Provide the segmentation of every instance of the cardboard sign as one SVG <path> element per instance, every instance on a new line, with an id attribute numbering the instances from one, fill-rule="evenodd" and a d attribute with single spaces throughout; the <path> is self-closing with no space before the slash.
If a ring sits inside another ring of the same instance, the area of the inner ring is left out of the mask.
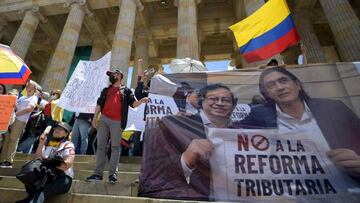
<path id="1" fill-rule="evenodd" d="M 58 106 L 59 106 L 69 111 L 75 112 L 88 113 L 95 113 L 96 102 L 101 93 L 102 89 L 108 85 L 108 77 L 106 73 L 110 68 L 110 58 L 111 54 L 110 52 L 100 59 L 96 61 L 80 61 L 77 66 L 65 88 L 62 95 L 58 102 Z"/>
<path id="2" fill-rule="evenodd" d="M 8 129 L 10 120 L 13 115 L 14 110 L 14 106 L 16 102 L 16 96 L 8 95 L 0 95 L 0 133 L 2 132 L 6 132 Z"/>

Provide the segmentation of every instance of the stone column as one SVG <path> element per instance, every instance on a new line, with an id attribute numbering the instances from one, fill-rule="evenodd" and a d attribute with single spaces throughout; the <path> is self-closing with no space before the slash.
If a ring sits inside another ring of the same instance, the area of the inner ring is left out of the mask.
<path id="1" fill-rule="evenodd" d="M 105 53 L 105 49 L 102 42 L 100 41 L 102 40 L 96 39 L 94 40 L 93 40 L 91 53 L 90 58 L 91 61 L 97 60 L 101 58 Z"/>
<path id="2" fill-rule="evenodd" d="M 1 19 L 0 20 L 0 39 L 1 39 L 4 33 L 5 29 L 6 25 L 7 27 L 7 22 L 5 20 Z"/>
<path id="3" fill-rule="evenodd" d="M 133 70 L 131 82 L 131 87 L 133 87 L 135 88 L 137 84 L 138 70 L 137 65 L 138 67 L 138 59 L 143 59 L 143 64 L 142 68 L 144 69 L 147 68 L 149 56 L 149 41 L 145 32 L 144 31 L 140 31 L 135 34 L 135 54 Z"/>
<path id="4" fill-rule="evenodd" d="M 66 81 L 75 51 L 79 36 L 83 21 L 85 16 L 85 12 L 83 6 L 87 2 L 80 0 L 79 1 L 75 1 L 71 4 L 71 8 L 69 13 L 64 27 L 60 38 L 54 53 L 48 66 L 44 77 L 43 78 L 42 84 L 45 90 L 49 91 L 53 89 L 63 89 L 66 83 Z"/>
<path id="5" fill-rule="evenodd" d="M 348 0 L 320 0 L 320 3 L 323 9 L 335 39 L 338 51 L 340 56 L 343 61 L 360 61 L 360 23 L 359 19 L 352 8 Z"/>
<path id="6" fill-rule="evenodd" d="M 20 58 L 25 59 L 25 57 L 29 48 L 35 32 L 39 23 L 39 18 L 33 13 L 38 11 L 38 8 L 33 8 L 35 9 L 25 11 L 25 16 L 18 30 L 17 31 L 15 36 L 10 46 L 12 49 Z"/>
<path id="7" fill-rule="evenodd" d="M 301 37 L 302 42 L 305 46 L 306 50 L 307 63 L 325 63 L 326 59 L 323 51 L 322 50 L 320 43 L 314 31 L 313 25 L 310 18 L 311 17 L 304 13 L 299 13 L 294 15 L 294 19 L 296 24 L 297 31 L 298 31 Z"/>
<path id="8" fill-rule="evenodd" d="M 175 4 L 178 8 L 178 12 L 177 35 L 177 51 L 176 58 L 184 58 L 188 57 L 194 59 L 199 60 L 199 46 L 197 26 L 197 4 L 202 0 L 174 0 Z"/>
<path id="9" fill-rule="evenodd" d="M 246 18 L 248 16 L 249 16 L 265 4 L 265 1 L 263 0 L 243 0 L 244 4 L 242 6 L 244 10 Z M 280 54 L 277 54 L 268 59 L 267 60 L 250 63 L 247 63 L 245 59 L 241 57 L 241 61 L 242 67 L 246 68 L 249 67 L 255 67 L 260 65 L 265 64 L 271 59 L 276 59 L 280 65 L 281 64 L 283 63 L 283 60 Z M 239 49 L 238 50 L 239 52 Z"/>
<path id="10" fill-rule="evenodd" d="M 130 57 L 135 23 L 136 11 L 138 9 L 142 11 L 143 7 L 140 0 L 122 0 L 121 2 L 120 11 L 118 19 L 115 33 L 112 46 L 111 65 L 111 69 L 121 69 L 124 75 L 123 84 L 127 84 L 127 77 L 129 65 L 129 61 Z"/>

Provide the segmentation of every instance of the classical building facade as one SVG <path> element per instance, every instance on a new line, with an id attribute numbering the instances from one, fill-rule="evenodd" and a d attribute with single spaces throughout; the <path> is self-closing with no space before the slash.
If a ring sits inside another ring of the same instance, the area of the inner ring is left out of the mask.
<path id="1" fill-rule="evenodd" d="M 0 5 L 0 43 L 7 44 L 32 68 L 34 79 L 41 82 L 45 89 L 63 88 L 65 84 L 72 67 L 79 58 L 94 60 L 99 58 L 107 52 L 112 51 L 111 67 L 119 67 L 127 74 L 128 67 L 134 65 L 138 58 L 142 58 L 146 66 L 168 64 L 171 59 L 189 57 L 203 61 L 218 60 L 231 60 L 238 68 L 255 66 L 258 64 L 248 64 L 240 57 L 232 34 L 228 27 L 233 24 L 250 15 L 265 3 L 266 0 L 100 0 L 1 0 Z M 306 48 L 308 63 L 323 63 L 360 61 L 360 0 L 287 0 L 290 9 L 293 14 L 299 33 Z M 296 64 L 300 51 L 299 47 L 293 47 L 276 56 L 287 64 Z"/>

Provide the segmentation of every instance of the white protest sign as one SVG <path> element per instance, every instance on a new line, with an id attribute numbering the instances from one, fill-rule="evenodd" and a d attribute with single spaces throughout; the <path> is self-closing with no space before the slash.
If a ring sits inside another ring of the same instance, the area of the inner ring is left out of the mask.
<path id="1" fill-rule="evenodd" d="M 311 139 L 314 136 L 320 136 L 322 135 L 300 132 L 293 132 L 285 134 L 280 134 L 275 130 L 246 130 L 220 129 L 210 128 L 208 132 L 209 139 L 215 144 L 215 149 L 210 160 L 211 166 L 213 185 L 213 192 L 215 200 L 227 201 L 264 202 L 307 202 L 360 202 L 360 196 L 350 192 L 357 191 L 359 186 L 348 176 L 335 167 L 326 155 L 326 151 Z"/>
<path id="2" fill-rule="evenodd" d="M 247 104 L 237 104 L 231 115 L 230 119 L 233 121 L 240 121 L 244 119 L 248 114 L 249 116 L 249 114 L 251 110 L 250 106 Z"/>
<path id="3" fill-rule="evenodd" d="M 168 96 L 159 95 L 150 93 L 149 96 L 149 101 L 145 110 L 146 112 L 146 127 L 151 127 L 156 126 L 156 125 L 161 118 L 168 115 L 173 115 L 178 114 L 179 110 L 173 98 Z"/>
<path id="4" fill-rule="evenodd" d="M 144 131 L 145 129 L 144 113 L 145 109 L 145 104 L 142 104 L 136 108 L 131 108 L 130 106 L 128 113 L 127 125 L 125 131 Z"/>
<path id="5" fill-rule="evenodd" d="M 75 112 L 88 113 L 94 113 L 96 105 L 96 102 L 101 93 L 102 89 L 108 85 L 108 77 L 106 73 L 110 68 L 110 62 L 111 54 L 110 52 L 100 59 L 96 61 L 80 61 L 76 67 L 60 98 L 57 105 L 69 111 Z"/>

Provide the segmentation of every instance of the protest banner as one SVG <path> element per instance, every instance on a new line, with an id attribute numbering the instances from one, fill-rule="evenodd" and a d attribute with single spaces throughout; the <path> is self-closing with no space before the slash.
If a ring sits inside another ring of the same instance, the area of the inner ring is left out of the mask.
<path id="1" fill-rule="evenodd" d="M 360 202 L 360 197 L 350 193 L 352 189 L 359 187 L 351 178 L 338 169 L 326 155 L 326 152 L 330 150 L 326 143 L 321 140 L 312 138 L 320 135 L 315 133 L 294 131 L 290 133 L 279 133 L 278 130 L 243 130 L 221 129 L 211 128 L 208 132 L 209 139 L 214 143 L 215 147 L 210 160 L 211 165 L 214 199 L 224 201 L 267 202 L 337 202 L 341 201 L 348 202 Z"/>
<path id="2" fill-rule="evenodd" d="M 153 94 L 149 93 L 149 101 L 146 106 L 145 110 L 146 118 L 145 126 L 147 127 L 151 127 L 156 126 L 161 118 L 165 116 L 177 114 L 179 110 L 173 98 L 171 97 L 161 95 Z"/>
<path id="3" fill-rule="evenodd" d="M 155 126 L 162 117 L 170 115 L 175 115 L 179 111 L 177 106 L 173 98 L 168 96 L 159 95 L 150 93 L 148 97 L 150 101 L 146 104 L 142 104 L 136 108 L 129 108 L 127 126 L 125 130 L 144 131 L 145 127 L 151 127 Z"/>
<path id="4" fill-rule="evenodd" d="M 145 129 L 144 113 L 146 104 L 142 104 L 136 108 L 133 108 L 129 107 L 128 114 L 127 125 L 124 131 L 144 131 Z"/>
<path id="5" fill-rule="evenodd" d="M 346 106 L 340 102 L 329 99 L 309 99 L 307 104 L 313 117 L 292 123 L 287 126 L 281 122 L 281 130 L 286 127 L 288 134 L 277 135 L 269 131 L 261 136 L 254 136 L 249 132 L 250 140 L 257 141 L 254 145 L 257 151 L 241 152 L 237 151 L 229 152 L 231 148 L 236 149 L 238 141 L 235 132 L 241 133 L 243 128 L 256 129 L 276 129 L 279 125 L 276 106 L 271 103 L 247 106 L 255 95 L 266 96 L 259 91 L 259 70 L 247 70 L 243 71 L 194 73 L 177 73 L 165 75 L 151 83 L 150 92 L 173 98 L 180 112 L 161 117 L 152 126 L 150 118 L 144 132 L 144 145 L 142 169 L 139 180 L 139 196 L 172 199 L 210 201 L 214 200 L 242 202 L 308 202 L 336 202 L 343 199 L 349 202 L 359 202 L 354 192 L 359 190 L 349 175 L 349 171 L 345 174 L 340 172 L 339 167 L 334 165 L 326 156 L 326 151 L 343 148 L 354 153 L 354 160 L 358 157 L 355 153 L 360 153 L 357 136 L 360 132 L 360 120 L 354 117 Z M 222 132 L 215 140 L 215 152 L 209 142 L 209 135 L 208 130 L 215 127 L 221 128 Z M 244 171 L 238 166 L 239 172 L 235 174 L 235 152 L 239 163 L 243 163 Z M 216 140 L 222 140 L 226 138 L 232 141 L 220 150 L 221 144 L 217 144 Z M 280 140 L 282 149 L 274 150 L 273 143 Z M 223 154 L 217 158 L 219 162 L 211 163 L 213 158 L 219 151 Z M 311 131 L 299 135 L 296 129 L 300 127 L 305 131 Z M 301 69 L 297 71 L 303 74 L 307 71 L 314 71 Z M 259 161 L 262 166 L 261 171 L 253 167 L 258 167 Z M 269 170 L 270 160 L 273 166 Z M 160 86 L 161 91 L 155 91 Z M 226 128 L 234 129 L 228 132 Z M 297 146 L 297 140 L 302 141 Z M 304 85 L 311 85 L 309 81 Z M 230 136 L 221 137 L 226 134 Z M 291 152 L 295 148 L 296 152 Z M 218 175 L 213 177 L 214 173 Z"/>
<path id="6" fill-rule="evenodd" d="M 57 105 L 69 111 L 75 112 L 88 113 L 94 113 L 96 105 L 96 102 L 101 93 L 102 89 L 108 85 L 108 77 L 106 73 L 110 68 L 110 62 L 111 54 L 110 52 L 100 59 L 96 61 L 80 61 L 76 67 L 60 98 Z"/>
<path id="7" fill-rule="evenodd" d="M 5 132 L 8 130 L 10 120 L 13 115 L 14 110 L 14 106 L 16 102 L 16 96 L 8 95 L 0 95 L 0 133 Z"/>

